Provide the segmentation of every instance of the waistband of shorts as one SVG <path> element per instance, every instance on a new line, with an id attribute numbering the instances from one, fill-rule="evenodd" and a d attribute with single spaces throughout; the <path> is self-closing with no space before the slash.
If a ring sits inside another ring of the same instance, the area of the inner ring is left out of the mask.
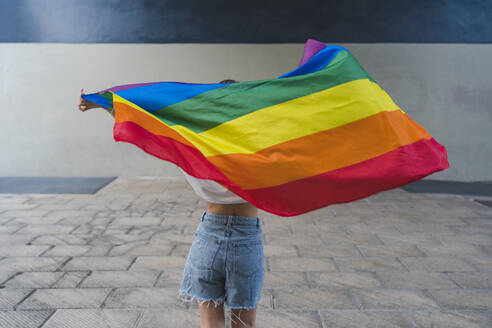
<path id="1" fill-rule="evenodd" d="M 220 225 L 226 225 L 231 224 L 229 225 L 246 226 L 259 226 L 259 217 L 247 217 L 231 215 L 226 215 L 213 213 L 205 211 L 202 216 L 201 221 L 204 222 L 208 222 Z"/>

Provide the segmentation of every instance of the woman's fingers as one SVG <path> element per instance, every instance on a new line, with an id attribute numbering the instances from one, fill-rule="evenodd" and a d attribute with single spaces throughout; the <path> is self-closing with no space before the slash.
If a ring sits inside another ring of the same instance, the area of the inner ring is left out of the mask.
<path id="1" fill-rule="evenodd" d="M 78 106 L 80 110 L 84 111 L 93 107 L 92 105 L 91 107 L 91 103 L 85 100 L 83 100 L 79 102 L 79 106 Z"/>
<path id="2" fill-rule="evenodd" d="M 89 101 L 84 100 L 79 103 L 79 109 L 83 111 L 94 108 L 97 108 L 98 106 L 98 105 Z"/>
<path id="3" fill-rule="evenodd" d="M 91 108 L 92 108 L 90 102 L 82 98 L 83 88 L 80 89 L 79 100 L 78 109 L 84 112 L 85 111 Z"/>
<path id="4" fill-rule="evenodd" d="M 100 106 L 92 102 L 82 98 L 83 88 L 81 88 L 80 91 L 79 102 L 78 106 L 79 110 L 84 111 L 89 110 L 87 109 L 96 108 Z"/>

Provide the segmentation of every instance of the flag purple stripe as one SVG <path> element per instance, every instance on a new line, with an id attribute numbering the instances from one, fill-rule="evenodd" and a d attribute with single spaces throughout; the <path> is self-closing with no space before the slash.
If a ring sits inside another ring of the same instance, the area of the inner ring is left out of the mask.
<path id="1" fill-rule="evenodd" d="M 317 53 L 321 50 L 325 48 L 327 46 L 326 44 L 312 39 L 308 39 L 305 46 L 304 50 L 303 55 L 299 64 L 299 66 L 301 66 Z"/>

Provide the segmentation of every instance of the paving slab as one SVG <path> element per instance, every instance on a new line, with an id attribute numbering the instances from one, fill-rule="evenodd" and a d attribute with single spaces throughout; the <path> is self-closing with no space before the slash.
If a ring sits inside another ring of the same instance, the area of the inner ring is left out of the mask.
<path id="1" fill-rule="evenodd" d="M 0 327 L 11 328 L 37 328 L 41 326 L 50 316 L 55 311 L 49 310 L 43 310 L 41 311 L 0 311 Z"/>
<path id="2" fill-rule="evenodd" d="M 161 271 L 159 278 L 155 285 L 157 287 L 172 287 L 179 288 L 183 275 L 183 269 L 166 269 L 165 271 Z"/>
<path id="3" fill-rule="evenodd" d="M 265 310 L 263 311 L 259 311 L 257 315 L 257 327 L 260 328 L 279 327 L 286 328 L 296 328 L 300 327 L 311 328 L 322 328 L 321 323 L 319 317 L 317 313 L 312 311 L 296 311 L 274 310 Z"/>
<path id="4" fill-rule="evenodd" d="M 96 236 L 92 234 L 83 234 L 85 235 L 77 234 L 49 234 L 47 235 L 38 235 L 32 240 L 31 244 L 34 245 L 85 245 Z"/>
<path id="5" fill-rule="evenodd" d="M 0 289 L 0 310 L 13 310 L 17 304 L 21 302 L 24 298 L 30 294 L 34 290 L 24 289 L 13 289 L 3 288 L 5 289 Z"/>
<path id="6" fill-rule="evenodd" d="M 38 236 L 34 235 L 17 235 L 13 234 L 15 235 L 2 235 L 0 239 L 0 245 L 3 246 L 22 245 L 26 244 L 30 242 Z"/>
<path id="7" fill-rule="evenodd" d="M 130 270 L 135 271 L 158 270 L 175 269 L 179 269 L 184 268 L 185 263 L 185 259 L 183 257 L 169 256 L 138 256 L 135 262 L 131 266 Z"/>
<path id="8" fill-rule="evenodd" d="M 274 290 L 274 300 L 275 308 L 282 309 L 290 309 L 294 310 L 299 309 L 356 309 L 357 307 L 350 294 L 348 289 L 299 289 Z"/>
<path id="9" fill-rule="evenodd" d="M 4 246 L 0 246 L 0 257 L 6 257 L 27 256 L 38 256 L 46 251 L 52 247 L 48 245 L 6 245 Z"/>
<path id="10" fill-rule="evenodd" d="M 90 274 L 90 271 L 76 271 L 74 272 L 62 272 L 65 274 L 51 287 L 54 288 L 75 288 L 79 286 L 80 286 L 81 282 Z"/>
<path id="11" fill-rule="evenodd" d="M 492 308 L 492 289 L 470 288 L 464 289 L 430 289 L 429 291 L 444 309 L 453 310 L 488 310 Z"/>
<path id="12" fill-rule="evenodd" d="M 345 272 L 367 271 L 371 272 L 388 271 L 407 271 L 404 265 L 400 262 L 398 258 L 393 256 L 386 256 L 364 257 L 340 257 L 336 256 L 334 260 L 340 271 Z"/>
<path id="13" fill-rule="evenodd" d="M 3 284 L 3 286 L 10 288 L 49 288 L 55 284 L 63 276 L 63 272 L 21 272 Z"/>
<path id="14" fill-rule="evenodd" d="M 45 224 L 38 224 L 36 225 L 32 224 L 24 227 L 15 233 L 18 234 L 60 234 L 69 233 L 75 230 L 78 227 L 74 225 L 67 225 Z"/>
<path id="15" fill-rule="evenodd" d="M 360 304 L 361 309 L 384 310 L 409 309 L 413 310 L 424 309 L 440 309 L 438 304 L 436 302 L 425 290 L 411 289 L 382 289 L 353 289 L 352 292 L 358 304 Z"/>
<path id="16" fill-rule="evenodd" d="M 320 314 L 324 327 L 364 328 L 371 328 L 375 327 L 382 328 L 392 328 L 396 327 L 405 328 L 413 328 L 415 327 L 410 320 L 407 319 L 403 313 L 396 311 L 358 311 L 350 310 L 346 311 L 326 310 L 321 310 Z"/>
<path id="17" fill-rule="evenodd" d="M 463 288 L 492 288 L 492 272 L 451 272 L 447 274 L 456 284 Z"/>
<path id="18" fill-rule="evenodd" d="M 327 257 L 340 256 L 357 257 L 361 256 L 361 252 L 357 248 L 356 244 L 348 244 L 346 245 L 330 245 L 329 247 L 309 246 L 303 245 L 297 246 L 298 252 L 301 257 Z"/>
<path id="19" fill-rule="evenodd" d="M 86 277 L 80 286 L 83 287 L 109 287 L 113 288 L 120 287 L 153 287 L 160 273 L 159 271 L 92 271 L 90 275 Z"/>
<path id="20" fill-rule="evenodd" d="M 474 267 L 466 262 L 464 258 L 452 257 L 440 257 L 435 256 L 431 257 L 399 257 L 399 259 L 405 266 L 408 270 L 413 271 L 443 272 L 459 272 L 461 271 L 470 272 L 477 271 Z"/>
<path id="21" fill-rule="evenodd" d="M 46 323 L 42 328 L 123 328 L 134 328 L 141 314 L 141 311 L 113 309 L 63 309 L 61 310 L 57 310 L 54 314 Z"/>
<path id="22" fill-rule="evenodd" d="M 482 312 L 460 311 L 415 311 L 413 312 L 405 312 L 406 316 L 410 318 L 414 322 L 416 327 L 423 327 L 428 328 L 435 327 L 458 328 L 487 328 L 492 327 L 492 315 Z"/>
<path id="23" fill-rule="evenodd" d="M 43 257 L 64 256 L 76 257 L 79 256 L 89 256 L 98 257 L 106 255 L 110 251 L 111 247 L 106 245 L 56 245 L 42 254 Z"/>
<path id="24" fill-rule="evenodd" d="M 20 225 L 2 225 L 4 226 L 0 226 L 0 236 L 3 235 L 7 235 L 12 234 L 18 231 L 24 227 Z"/>
<path id="25" fill-rule="evenodd" d="M 286 272 L 270 271 L 265 272 L 264 283 L 266 285 L 274 288 L 291 287 L 299 287 L 308 288 L 308 281 L 306 277 L 306 272 Z"/>
<path id="26" fill-rule="evenodd" d="M 264 256 L 267 257 L 274 257 L 278 256 L 283 257 L 289 256 L 290 257 L 294 257 L 298 256 L 298 251 L 296 246 L 289 246 L 269 245 L 265 245 L 264 248 Z"/>
<path id="27" fill-rule="evenodd" d="M 69 258 L 67 257 L 29 257 L 7 257 L 0 260 L 0 266 L 1 270 L 10 271 L 19 271 L 17 272 L 26 271 L 55 271 L 63 265 Z"/>
<path id="28" fill-rule="evenodd" d="M 270 267 L 272 271 L 291 271 L 298 272 L 321 271 L 336 271 L 336 266 L 330 258 L 326 258 L 286 257 L 274 257 L 269 260 Z"/>
<path id="29" fill-rule="evenodd" d="M 108 298 L 105 303 L 105 308 L 166 308 L 171 307 L 186 308 L 186 304 L 181 301 L 177 296 L 177 292 L 176 288 L 117 288 Z"/>
<path id="30" fill-rule="evenodd" d="M 109 254 L 111 256 L 149 256 L 156 255 L 154 256 L 163 255 L 170 255 L 171 251 L 176 247 L 173 243 L 165 244 L 159 244 L 153 245 L 148 243 L 144 241 L 145 242 L 140 242 L 128 243 L 124 245 L 120 245 L 114 246 L 111 250 Z"/>
<path id="31" fill-rule="evenodd" d="M 111 290 L 108 288 L 87 288 L 83 289 L 79 288 L 62 288 L 58 289 L 38 289 L 23 301 L 17 308 L 26 310 L 45 309 L 58 309 L 69 308 L 73 309 L 92 308 L 99 308 L 102 304 Z"/>
<path id="32" fill-rule="evenodd" d="M 63 268 L 63 270 L 68 271 L 75 271 L 98 270 L 104 271 L 107 270 L 111 271 L 122 270 L 127 270 L 132 263 L 134 259 L 133 257 L 87 257 L 75 257 L 68 262 Z"/>
<path id="33" fill-rule="evenodd" d="M 198 313 L 195 309 L 191 310 L 181 309 L 161 309 L 157 310 L 153 309 L 148 309 L 143 312 L 143 315 L 137 327 L 138 328 L 162 328 L 163 326 L 172 327 L 200 327 L 200 321 Z"/>
<path id="34" fill-rule="evenodd" d="M 416 289 L 439 288 L 455 288 L 458 286 L 455 279 L 452 279 L 452 275 L 457 273 L 451 273 L 447 274 L 443 272 L 414 271 L 408 272 L 382 271 L 376 273 L 383 286 L 389 288 L 412 288 Z M 472 274 L 466 271 L 465 275 Z"/>
<path id="35" fill-rule="evenodd" d="M 17 274 L 15 271 L 0 271 L 0 285 L 1 285 Z"/>
<path id="36" fill-rule="evenodd" d="M 306 277 L 310 287 L 315 288 L 364 288 L 381 287 L 381 283 L 374 272 L 307 272 Z"/>

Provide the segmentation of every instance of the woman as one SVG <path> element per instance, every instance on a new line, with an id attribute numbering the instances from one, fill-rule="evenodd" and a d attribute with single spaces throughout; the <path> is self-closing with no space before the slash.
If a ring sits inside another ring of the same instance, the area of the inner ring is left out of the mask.
<path id="1" fill-rule="evenodd" d="M 196 193 L 207 201 L 207 208 L 203 215 L 187 258 L 179 293 L 185 300 L 197 299 L 199 307 L 201 327 L 225 327 L 224 308 L 224 302 L 231 310 L 231 317 L 232 327 L 254 327 L 256 319 L 256 309 L 260 297 L 264 279 L 264 260 L 262 231 L 257 208 L 245 201 L 216 182 L 211 180 L 198 179 L 181 170 Z M 81 98 L 84 89 L 80 89 L 79 110 L 84 111 L 101 106 Z M 238 82 L 233 80 L 224 80 L 219 83 L 233 83 Z M 107 110 L 113 117 L 115 112 Z"/>

